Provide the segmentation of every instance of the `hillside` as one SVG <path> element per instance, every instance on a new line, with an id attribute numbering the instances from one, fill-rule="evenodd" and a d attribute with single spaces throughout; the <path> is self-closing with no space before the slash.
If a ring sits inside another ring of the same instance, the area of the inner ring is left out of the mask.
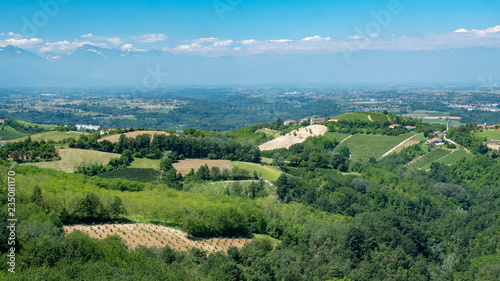
<path id="1" fill-rule="evenodd" d="M 259 150 L 272 150 L 282 148 L 288 148 L 294 144 L 300 143 L 305 141 L 309 136 L 317 136 L 325 134 L 327 130 L 326 126 L 322 125 L 311 125 L 304 128 L 300 128 L 285 135 L 278 137 L 259 146 Z"/>
<path id="2" fill-rule="evenodd" d="M 449 135 L 457 145 L 425 146 L 424 141 L 433 138 L 435 127 L 417 122 L 413 132 L 402 128 L 391 130 L 371 120 L 375 117 L 360 114 L 368 119 L 363 122 L 327 122 L 320 126 L 324 133 L 314 136 L 309 131 L 300 143 L 273 150 L 261 150 L 256 144 L 245 140 L 249 132 L 265 135 L 264 128 L 243 129 L 237 134 L 190 129 L 184 134 L 169 136 L 154 143 L 131 137 L 120 143 L 97 142 L 97 135 L 86 135 L 71 144 L 85 149 L 59 147 L 60 161 L 25 163 L 17 166 L 4 160 L 0 162 L 0 171 L 15 179 L 17 212 L 20 242 L 16 257 L 32 266 L 17 273 L 23 280 L 46 279 L 71 276 L 74 268 L 90 268 L 84 277 L 106 280 L 106 276 L 148 276 L 147 280 L 162 280 L 172 275 L 173 280 L 202 280 L 210 274 L 212 280 L 268 280 L 270 273 L 278 280 L 333 280 L 340 278 L 348 280 L 413 280 L 404 276 L 419 276 L 419 280 L 431 280 L 429 272 L 439 272 L 444 276 L 480 276 L 475 280 L 487 280 L 481 272 L 495 272 L 500 210 L 498 200 L 499 157 L 481 146 L 484 141 L 475 125 L 450 130 Z M 0 151 L 17 147 L 27 153 L 39 143 L 34 139 L 5 145 Z M 459 268 L 448 267 L 456 252 L 468 263 Z M 101 273 L 110 267 L 115 273 Z M 399 119 L 403 122 L 416 122 L 410 119 Z M 280 130 L 291 130 L 275 125 Z M 295 137 L 291 131 L 286 137 Z M 0 235 L 9 235 L 4 229 Z"/>

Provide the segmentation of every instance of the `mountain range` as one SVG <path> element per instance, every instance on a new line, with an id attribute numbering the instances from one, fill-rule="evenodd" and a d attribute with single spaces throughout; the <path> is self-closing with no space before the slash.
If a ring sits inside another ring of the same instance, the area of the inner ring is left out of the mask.
<path id="1" fill-rule="evenodd" d="M 263 55 L 207 57 L 198 55 L 178 54 L 156 50 L 144 51 L 128 51 L 120 49 L 102 48 L 90 45 L 85 45 L 68 54 L 60 54 L 50 53 L 40 56 L 23 49 L 13 46 L 0 47 L 0 85 L 4 87 L 35 86 L 79 87 L 106 86 L 137 86 L 146 88 L 173 85 L 209 85 L 232 84 L 277 83 L 333 83 L 353 82 L 376 83 L 409 82 L 452 82 L 463 81 L 482 84 L 485 76 L 496 81 L 500 80 L 500 71 L 498 67 L 500 60 L 498 49 L 490 48 L 455 49 L 436 51 L 391 52 L 377 51 L 365 51 L 352 55 L 350 63 L 342 53 L 328 54 Z M 481 66 L 480 71 L 474 66 Z"/>

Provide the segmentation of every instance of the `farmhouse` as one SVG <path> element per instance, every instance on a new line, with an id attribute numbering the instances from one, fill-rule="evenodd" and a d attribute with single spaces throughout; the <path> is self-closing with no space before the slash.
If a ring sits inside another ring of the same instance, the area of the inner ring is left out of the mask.
<path id="1" fill-rule="evenodd" d="M 443 145 L 444 143 L 444 141 L 442 139 L 438 138 L 432 138 L 434 139 L 427 140 L 425 144 L 428 146 Z"/>
<path id="2" fill-rule="evenodd" d="M 411 131 L 416 129 L 416 127 L 414 126 L 405 126 L 406 130 L 407 130 Z"/>
<path id="3" fill-rule="evenodd" d="M 286 120 L 288 121 L 284 121 L 284 125 L 287 126 L 291 125 L 295 125 L 298 123 L 294 120 Z"/>
<path id="4" fill-rule="evenodd" d="M 109 134 L 112 129 L 104 129 L 100 131 L 100 135 L 102 135 Z"/>
<path id="5" fill-rule="evenodd" d="M 309 118 L 304 118 L 300 120 L 300 123 L 305 123 L 309 122 Z"/>
<path id="6" fill-rule="evenodd" d="M 389 126 L 389 129 L 395 129 L 393 128 L 398 127 L 401 125 L 397 124 L 393 124 Z"/>
<path id="7" fill-rule="evenodd" d="M 2 147 L 6 145 L 7 141 L 0 141 L 0 147 Z"/>
<path id="8" fill-rule="evenodd" d="M 311 118 L 310 123 L 312 125 L 317 124 L 315 123 L 325 122 L 326 120 L 326 118 L 324 117 L 322 118 Z"/>

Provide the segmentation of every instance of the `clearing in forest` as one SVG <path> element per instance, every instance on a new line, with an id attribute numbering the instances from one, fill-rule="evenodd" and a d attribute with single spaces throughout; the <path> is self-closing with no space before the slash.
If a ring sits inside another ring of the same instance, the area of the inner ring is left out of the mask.
<path id="1" fill-rule="evenodd" d="M 191 237 L 186 233 L 176 229 L 158 225 L 150 224 L 137 223 L 133 224 L 109 224 L 87 225 L 80 225 L 64 226 L 64 230 L 66 234 L 70 233 L 77 230 L 81 231 L 87 234 L 92 238 L 99 239 L 103 239 L 110 235 L 117 235 L 122 238 L 127 246 L 134 248 L 141 246 L 151 247 L 155 246 L 159 248 L 167 246 L 177 251 L 186 251 L 190 248 L 197 248 L 205 250 L 209 253 L 216 252 L 220 252 L 225 253 L 229 247 L 236 247 L 241 248 L 246 244 L 253 240 L 250 238 L 214 238 L 206 239 Z"/>
<path id="2" fill-rule="evenodd" d="M 120 154 L 109 153 L 91 150 L 77 149 L 67 148 L 69 149 L 58 149 L 58 153 L 62 159 L 58 161 L 39 162 L 31 163 L 26 164 L 29 165 L 33 165 L 42 168 L 48 168 L 57 170 L 62 171 L 68 173 L 72 173 L 76 171 L 79 166 L 85 166 L 90 165 L 96 163 L 104 165 L 108 163 L 111 158 L 119 158 Z"/>
<path id="3" fill-rule="evenodd" d="M 300 128 L 270 141 L 263 144 L 258 147 L 262 151 L 278 149 L 283 148 L 288 148 L 294 144 L 301 143 L 305 141 L 307 137 L 311 136 L 315 136 L 324 135 L 327 131 L 327 127 L 323 125 L 311 125 L 304 128 Z"/>
<path id="4" fill-rule="evenodd" d="M 210 169 L 213 167 L 219 167 L 221 171 L 224 169 L 229 169 L 231 168 L 229 160 L 219 160 L 197 159 L 184 159 L 186 160 L 181 160 L 176 163 L 173 164 L 174 169 L 183 174 L 181 175 L 185 175 L 190 172 L 191 169 L 194 169 L 195 173 L 202 165 L 203 167 L 206 163 Z"/>
<path id="5" fill-rule="evenodd" d="M 134 138 L 138 136 L 138 135 L 147 134 L 148 134 L 152 136 L 157 134 L 160 135 L 170 135 L 170 134 L 163 131 L 133 131 L 135 132 L 131 132 L 125 133 L 123 135 L 127 136 L 125 137 L 130 137 Z M 113 143 L 118 142 L 120 137 L 122 134 L 115 134 L 117 135 L 112 135 L 104 137 L 98 140 L 98 141 L 107 140 Z"/>

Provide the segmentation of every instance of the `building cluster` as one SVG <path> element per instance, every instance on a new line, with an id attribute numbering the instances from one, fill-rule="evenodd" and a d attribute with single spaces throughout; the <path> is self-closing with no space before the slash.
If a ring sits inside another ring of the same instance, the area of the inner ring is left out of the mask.
<path id="1" fill-rule="evenodd" d="M 74 125 L 76 126 L 77 130 L 95 130 L 95 131 L 99 130 L 100 126 L 99 125 L 95 125 L 79 124 Z"/>
<path id="2" fill-rule="evenodd" d="M 323 118 L 304 118 L 300 120 L 300 124 L 303 124 L 308 123 L 311 125 L 312 125 L 326 121 L 326 117 L 321 117 Z M 298 124 L 298 122 L 294 120 L 288 120 L 284 121 L 284 123 L 285 126 L 296 125 Z"/>

